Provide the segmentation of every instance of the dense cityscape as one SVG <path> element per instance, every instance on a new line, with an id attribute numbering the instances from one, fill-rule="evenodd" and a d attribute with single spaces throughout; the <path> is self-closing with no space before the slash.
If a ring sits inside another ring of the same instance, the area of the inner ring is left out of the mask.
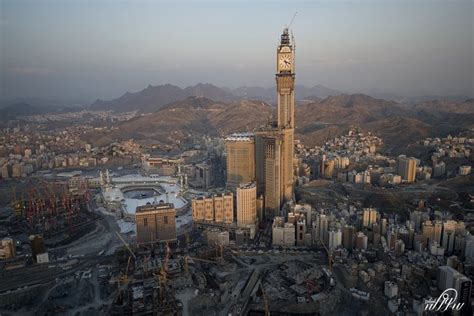
<path id="1" fill-rule="evenodd" d="M 0 315 L 398 315 L 472 315 L 474 306 L 472 281 L 474 277 L 474 112 L 473 99 L 459 101 L 444 113 L 427 110 L 427 103 L 417 103 L 412 111 L 397 103 L 360 95 L 298 98 L 297 93 L 297 49 L 290 27 L 292 20 L 279 36 L 276 49 L 275 102 L 261 102 L 247 95 L 243 97 L 207 84 L 180 90 L 176 100 L 170 98 L 155 112 L 131 108 L 118 111 L 107 109 L 107 102 L 123 105 L 145 95 L 146 103 L 154 87 L 110 101 L 96 101 L 92 107 L 32 113 L 22 109 L 0 120 Z M 367 119 L 358 120 L 359 112 L 350 112 L 348 123 L 337 113 L 335 122 L 323 118 L 307 123 L 310 106 L 332 108 L 324 102 L 336 104 L 337 111 L 367 106 Z M 429 133 L 421 130 L 426 121 L 398 128 L 396 135 L 385 127 L 402 117 L 406 125 L 422 116 L 440 129 L 429 127 Z M 375 124 L 379 110 L 388 118 L 379 130 Z M 144 123 L 156 116 L 162 121 L 154 129 Z M 178 90 L 164 84 L 157 90 Z M 408 142 L 402 134 L 411 133 Z"/>

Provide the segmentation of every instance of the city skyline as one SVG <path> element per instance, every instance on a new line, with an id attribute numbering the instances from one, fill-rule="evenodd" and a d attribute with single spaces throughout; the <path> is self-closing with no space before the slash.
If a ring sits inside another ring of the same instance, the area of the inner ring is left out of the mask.
<path id="1" fill-rule="evenodd" d="M 472 81 L 469 65 L 469 31 L 453 32 L 470 23 L 469 12 L 458 12 L 466 1 L 379 1 L 257 2 L 139 1 L 1 1 L 1 14 L 0 181 L 0 314 L 135 315 L 408 315 L 441 314 L 474 315 L 474 98 L 463 96 L 428 96 L 400 97 L 387 91 L 349 94 L 322 86 L 304 87 L 312 79 L 355 87 L 369 86 L 376 90 L 394 81 L 409 88 L 436 87 L 437 91 L 465 90 Z M 3 91 L 19 89 L 54 93 L 54 99 L 93 93 L 107 94 L 126 85 L 140 86 L 114 100 L 64 104 L 24 99 L 9 100 Z M 229 89 L 215 87 L 240 82 L 265 82 L 274 87 Z M 143 87 L 143 80 L 163 80 L 185 86 L 196 78 L 204 83 L 182 89 L 171 84 Z M 301 19 L 293 12 L 293 5 L 306 15 Z M 289 25 L 280 25 L 287 15 Z"/>
<path id="2" fill-rule="evenodd" d="M 272 86 L 273 63 L 266 58 L 273 51 L 278 39 L 272 31 L 288 24 L 294 12 L 299 11 L 292 28 L 298 36 L 299 59 L 296 67 L 299 74 L 297 84 L 311 86 L 319 84 L 347 92 L 361 92 L 374 91 L 407 95 L 473 95 L 472 1 L 443 2 L 439 1 L 369 1 L 263 2 L 250 8 L 248 2 L 219 2 L 181 1 L 176 4 L 164 1 L 122 2 L 112 6 L 110 1 L 89 2 L 67 1 L 1 1 L 1 93 L 3 97 L 31 97 L 90 100 L 115 98 L 128 91 L 139 91 L 149 84 L 156 85 L 170 83 L 185 87 L 201 82 L 209 82 L 219 86 Z M 245 16 L 245 23 L 239 23 L 240 16 Z"/>

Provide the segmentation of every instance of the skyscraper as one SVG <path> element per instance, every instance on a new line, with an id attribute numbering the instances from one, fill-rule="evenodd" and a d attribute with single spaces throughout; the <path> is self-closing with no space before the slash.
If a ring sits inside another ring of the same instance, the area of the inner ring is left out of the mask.
<path id="1" fill-rule="evenodd" d="M 257 220 L 256 184 L 252 182 L 251 183 L 245 184 L 238 187 L 236 191 L 237 201 L 237 227 L 244 227 L 247 225 L 252 225 L 256 224 Z"/>
<path id="2" fill-rule="evenodd" d="M 373 223 L 376 223 L 377 220 L 377 216 L 378 212 L 373 208 L 364 208 L 363 211 L 363 227 L 366 227 L 371 228 Z"/>
<path id="3" fill-rule="evenodd" d="M 397 170 L 398 174 L 402 177 L 402 179 L 410 183 L 415 181 L 416 175 L 416 170 L 419 163 L 417 159 L 412 157 L 408 158 L 404 155 L 400 155 L 398 158 L 397 163 Z"/>
<path id="4" fill-rule="evenodd" d="M 265 216 L 269 218 L 280 215 L 280 208 L 284 202 L 292 199 L 294 182 L 293 175 L 294 140 L 295 116 L 295 100 L 294 87 L 295 81 L 294 50 L 294 46 L 290 38 L 287 27 L 285 28 L 281 36 L 280 44 L 277 48 L 276 68 L 277 102 L 277 121 L 264 128 L 257 132 L 255 141 L 256 147 L 256 157 L 257 181 L 259 193 L 263 193 L 265 198 Z"/>
<path id="5" fill-rule="evenodd" d="M 354 246 L 355 240 L 354 241 L 355 235 L 355 228 L 356 227 L 347 225 L 343 227 L 342 238 L 343 247 L 346 249 L 351 250 L 355 247 Z"/>
<path id="6" fill-rule="evenodd" d="M 226 181 L 227 188 L 235 188 L 242 184 L 244 184 L 255 180 L 255 146 L 254 135 L 250 133 L 236 133 L 230 135 L 225 139 L 226 147 L 227 183 Z"/>

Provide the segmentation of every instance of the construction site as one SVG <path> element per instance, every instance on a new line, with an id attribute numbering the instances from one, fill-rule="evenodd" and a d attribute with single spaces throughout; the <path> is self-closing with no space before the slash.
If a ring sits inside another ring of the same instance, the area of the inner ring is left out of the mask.
<path id="1" fill-rule="evenodd" d="M 90 192 L 87 188 L 80 192 L 71 193 L 66 185 L 59 182 L 43 182 L 43 186 L 32 186 L 18 198 L 15 192 L 13 194 L 13 217 L 5 228 L 9 230 L 12 235 L 24 234 L 27 235 L 40 235 L 44 240 L 45 246 L 50 247 L 55 247 L 65 245 L 94 229 L 97 217 L 90 209 L 91 201 Z"/>
<path id="2" fill-rule="evenodd" d="M 269 314 L 271 310 L 305 314 L 320 310 L 328 311 L 328 306 L 336 306 L 336 304 L 325 304 L 328 300 L 337 301 L 340 297 L 330 270 L 327 265 L 327 255 L 324 250 L 286 251 L 281 252 L 277 250 L 259 251 L 244 250 L 231 245 L 212 245 L 206 242 L 200 234 L 196 233 L 192 237 L 186 234 L 174 248 L 167 244 L 156 245 L 152 248 L 141 248 L 128 245 L 116 253 L 118 273 L 110 277 L 109 283 L 117 286 L 110 313 L 117 315 L 131 314 L 188 315 L 226 315 Z"/>

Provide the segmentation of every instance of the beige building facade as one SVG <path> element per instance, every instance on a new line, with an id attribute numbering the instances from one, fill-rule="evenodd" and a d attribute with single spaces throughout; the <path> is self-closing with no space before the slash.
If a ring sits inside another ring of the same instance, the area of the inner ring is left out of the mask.
<path id="1" fill-rule="evenodd" d="M 238 186 L 255 180 L 255 173 L 256 169 L 255 162 L 255 146 L 254 135 L 250 133 L 236 133 L 228 136 L 225 140 L 226 145 L 227 183 L 226 181 L 227 188 L 237 188 Z"/>
<path id="2" fill-rule="evenodd" d="M 173 203 L 155 203 L 137 207 L 135 217 L 137 232 L 137 244 L 148 244 L 160 242 L 174 242 L 177 240 L 176 227 L 176 220 L 175 222 L 176 212 Z"/>
<path id="3" fill-rule="evenodd" d="M 257 195 L 256 184 L 253 182 L 242 185 L 237 188 L 236 192 L 237 202 L 237 227 L 245 227 L 248 225 L 252 225 L 256 224 L 257 220 Z"/>

